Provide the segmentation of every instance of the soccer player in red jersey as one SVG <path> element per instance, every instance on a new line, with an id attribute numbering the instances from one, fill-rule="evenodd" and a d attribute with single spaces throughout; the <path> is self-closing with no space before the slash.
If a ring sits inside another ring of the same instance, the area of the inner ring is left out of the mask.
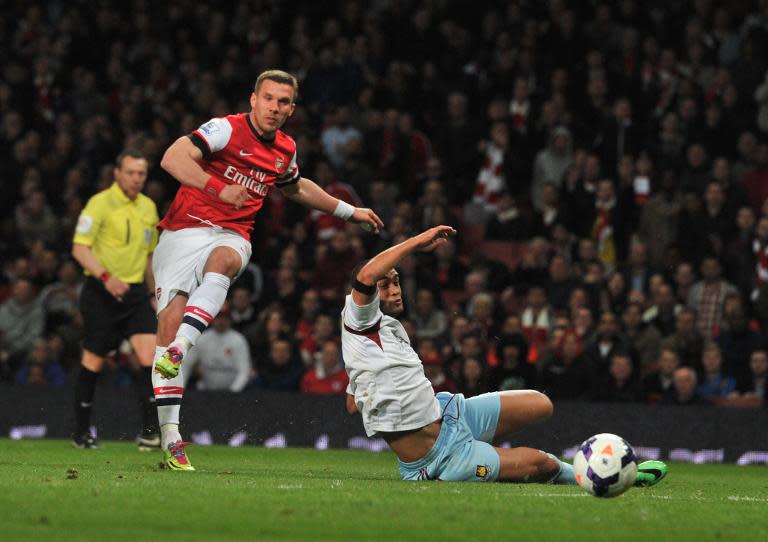
<path id="1" fill-rule="evenodd" d="M 251 257 L 250 235 L 255 217 L 271 188 L 276 185 L 288 198 L 303 205 L 361 225 L 377 233 L 384 224 L 371 209 L 354 207 L 330 195 L 312 181 L 300 176 L 297 162 L 295 141 L 279 129 L 294 112 L 298 83 L 291 74 L 278 70 L 269 70 L 260 74 L 250 97 L 250 112 L 212 119 L 187 136 L 182 136 L 169 147 L 162 158 L 161 166 L 182 184 L 168 212 L 158 226 L 162 231 L 153 261 L 156 289 L 158 320 L 157 343 L 154 360 L 153 383 L 158 409 L 165 463 L 171 469 L 192 470 L 178 429 L 180 406 L 184 389 L 181 368 L 183 358 L 222 307 L 230 284 L 244 269 Z"/>

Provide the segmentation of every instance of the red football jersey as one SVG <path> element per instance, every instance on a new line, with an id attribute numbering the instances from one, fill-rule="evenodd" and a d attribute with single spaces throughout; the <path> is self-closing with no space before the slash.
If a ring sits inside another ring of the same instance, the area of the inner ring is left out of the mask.
<path id="1" fill-rule="evenodd" d="M 246 238 L 250 238 L 255 215 L 261 207 L 272 186 L 283 187 L 299 181 L 295 141 L 279 129 L 271 140 L 259 135 L 246 112 L 221 118 L 215 118 L 202 125 L 189 136 L 193 143 L 202 151 L 204 159 L 201 165 L 204 171 L 228 184 L 238 183 L 247 188 L 251 198 L 239 209 L 200 189 L 181 185 L 167 213 L 158 226 L 162 229 L 177 230 L 185 228 L 219 226 L 236 232 Z"/>

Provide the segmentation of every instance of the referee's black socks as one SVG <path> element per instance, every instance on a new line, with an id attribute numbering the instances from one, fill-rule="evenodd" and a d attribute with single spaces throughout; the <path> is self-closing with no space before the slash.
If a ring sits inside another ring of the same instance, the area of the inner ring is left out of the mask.
<path id="1" fill-rule="evenodd" d="M 142 426 L 142 432 L 145 436 L 159 434 L 158 416 L 154 394 L 152 379 L 152 366 L 148 367 L 141 367 L 136 374 L 136 387 L 141 410 Z"/>
<path id="2" fill-rule="evenodd" d="M 74 402 L 76 423 L 76 434 L 90 433 L 90 422 L 94 393 L 99 374 L 81 366 L 75 386 Z"/>

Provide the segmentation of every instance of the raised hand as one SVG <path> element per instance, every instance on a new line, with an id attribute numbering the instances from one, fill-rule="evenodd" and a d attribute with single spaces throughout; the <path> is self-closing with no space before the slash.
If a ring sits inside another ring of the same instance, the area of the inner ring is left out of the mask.
<path id="1" fill-rule="evenodd" d="M 375 233 L 379 233 L 384 226 L 383 221 L 376 215 L 374 211 L 368 208 L 355 208 L 355 211 L 349 219 L 350 222 L 357 223 L 366 231 L 372 231 Z"/>
<path id="2" fill-rule="evenodd" d="M 456 230 L 450 226 L 441 225 L 431 228 L 416 236 L 418 250 L 424 252 L 430 252 L 442 244 L 446 243 L 448 237 L 456 234 Z"/>

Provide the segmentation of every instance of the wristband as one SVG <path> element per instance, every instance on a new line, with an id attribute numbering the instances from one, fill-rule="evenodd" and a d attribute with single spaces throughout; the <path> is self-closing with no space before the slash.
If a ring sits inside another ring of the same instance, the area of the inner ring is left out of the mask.
<path id="1" fill-rule="evenodd" d="M 212 176 L 208 180 L 203 189 L 204 191 L 214 195 L 218 196 L 221 191 L 228 185 L 221 180 Z"/>
<path id="2" fill-rule="evenodd" d="M 340 218 L 346 221 L 352 216 L 355 210 L 355 207 L 339 199 L 337 206 L 333 213 L 333 216 Z"/>
<path id="3" fill-rule="evenodd" d="M 106 283 L 109 279 L 111 276 L 111 274 L 107 271 L 105 270 L 99 277 L 99 278 L 101 282 Z"/>

